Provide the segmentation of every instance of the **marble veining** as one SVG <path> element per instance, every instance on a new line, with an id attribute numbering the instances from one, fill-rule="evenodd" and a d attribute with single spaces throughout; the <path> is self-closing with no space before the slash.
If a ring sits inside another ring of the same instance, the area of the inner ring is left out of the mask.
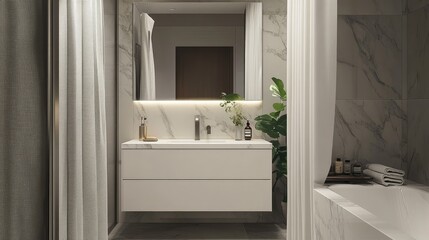
<path id="1" fill-rule="evenodd" d="M 429 29 L 429 4 L 428 6 L 411 13 L 408 16 L 408 43 L 407 66 L 408 70 L 407 74 L 408 78 L 408 99 L 414 99 L 429 98 Z"/>
<path id="2" fill-rule="evenodd" d="M 266 39 L 273 43 L 267 46 L 266 44 L 264 50 L 267 54 L 271 54 L 277 57 L 282 61 L 286 62 L 287 58 L 286 54 L 287 54 L 286 48 L 287 46 L 286 37 L 287 33 L 287 29 L 285 28 L 286 24 L 287 16 L 285 15 L 280 15 L 276 13 L 278 12 L 271 13 L 263 16 L 264 26 L 263 33 L 264 35 L 264 39 Z"/>
<path id="3" fill-rule="evenodd" d="M 338 54 L 337 99 L 401 99 L 402 85 L 401 71 L 402 57 L 402 28 L 401 16 L 338 16 Z"/>
<path id="4" fill-rule="evenodd" d="M 397 168 L 401 168 L 402 164 L 404 144 L 402 140 L 403 135 L 402 132 L 403 125 L 407 118 L 405 111 L 403 109 L 401 101 L 391 100 L 376 101 L 366 100 L 337 100 L 334 135 L 333 159 L 340 157 L 344 159 L 357 160 L 363 163 L 375 162 L 388 165 Z"/>
<path id="5" fill-rule="evenodd" d="M 156 142 L 144 142 L 137 140 L 131 140 L 122 144 L 122 149 L 271 149 L 272 147 L 271 143 L 262 139 L 253 139 L 249 141 L 242 140 L 238 141 L 230 139 L 210 139 L 206 140 L 180 139 L 160 139 Z"/>
<path id="6" fill-rule="evenodd" d="M 315 209 L 314 213 L 315 233 L 316 240 L 352 240 L 369 239 L 386 240 L 391 239 L 373 227 L 368 223 L 377 222 L 376 217 L 364 209 L 342 197 L 329 189 L 323 187 L 314 189 L 314 197 Z"/>
<path id="7" fill-rule="evenodd" d="M 287 12 L 287 2 L 283 0 L 264 0 L 260 1 L 263 3 L 263 15 L 281 15 L 286 16 Z M 253 0 L 247 0 L 245 1 L 253 2 Z M 235 0 L 231 0 L 229 1 L 233 1 Z M 222 1 L 224 0 L 219 0 Z"/>
<path id="8" fill-rule="evenodd" d="M 375 239 L 379 240 L 388 239 L 402 240 L 423 239 L 427 236 L 427 228 L 420 223 L 427 221 L 427 215 L 426 206 L 428 203 L 425 199 L 428 195 L 428 188 L 414 185 L 387 188 L 377 184 L 361 185 L 337 184 L 328 187 L 324 186 L 319 186 L 314 190 L 315 212 L 314 216 L 316 233 L 316 239 L 339 240 L 346 240 Z M 389 201 L 385 202 L 387 198 Z"/>
<path id="9" fill-rule="evenodd" d="M 148 135 L 160 138 L 167 138 L 190 139 L 194 137 L 194 115 L 201 115 L 200 128 L 200 135 L 202 139 L 209 138 L 229 138 L 231 139 L 235 137 L 235 127 L 229 118 L 229 116 L 219 105 L 219 101 L 201 104 L 189 102 L 181 104 L 177 103 L 165 103 L 161 105 L 152 103 L 138 102 L 134 103 L 134 129 L 138 129 L 141 117 L 146 116 L 148 119 Z M 254 127 L 254 118 L 262 113 L 262 105 L 259 101 L 255 103 L 244 103 L 243 108 L 245 116 L 250 122 Z M 262 133 L 253 128 L 253 138 L 263 138 Z M 209 124 L 212 129 L 212 133 L 207 136 L 206 128 Z M 138 138 L 136 130 L 133 138 Z"/>
<path id="10" fill-rule="evenodd" d="M 181 125 L 179 121 L 171 116 L 177 117 L 178 112 L 161 102 L 157 104 L 156 114 L 152 114 L 153 106 L 143 107 L 144 103 L 138 104 L 132 104 L 132 48 L 131 44 L 132 32 L 132 3 L 145 1 L 122 0 L 119 5 L 118 27 L 119 33 L 118 47 L 119 51 L 118 57 L 119 87 L 120 105 L 127 105 L 119 108 L 127 109 L 133 108 L 133 120 L 132 131 L 129 125 L 129 132 L 134 131 L 139 124 L 141 115 L 147 115 L 157 125 L 162 125 L 162 128 L 152 128 L 154 135 L 164 138 L 168 137 L 173 138 L 180 138 L 189 137 L 189 135 L 183 135 L 180 129 L 188 128 L 188 131 L 193 130 L 192 126 L 186 123 Z M 282 0 L 263 1 L 263 16 L 264 58 L 264 66 L 268 65 L 267 62 L 274 58 L 279 59 L 281 63 L 269 64 L 275 66 L 279 65 L 284 66 L 286 59 L 286 2 Z M 203 115 L 206 120 L 217 119 L 211 122 L 215 129 L 213 137 L 223 138 L 228 137 L 234 137 L 235 128 L 229 124 L 228 117 L 216 117 L 220 109 L 219 105 L 209 105 L 200 104 L 201 107 L 194 107 L 192 111 L 187 106 L 175 106 L 181 110 L 180 116 L 186 115 L 190 118 L 197 114 Z M 249 119 L 253 120 L 258 115 L 262 114 L 262 104 L 258 105 L 251 105 L 247 108 Z M 271 76 L 276 76 L 285 79 L 285 73 L 279 74 L 276 71 L 271 74 L 269 69 L 264 69 L 264 82 L 270 82 Z M 271 107 L 272 97 L 268 94 L 264 93 L 264 106 Z M 256 131 L 256 137 L 260 136 Z"/>
<path id="11" fill-rule="evenodd" d="M 401 14 L 403 9 L 402 0 L 338 0 L 338 14 L 341 15 L 390 15 Z"/>
<path id="12" fill-rule="evenodd" d="M 409 110 L 408 112 L 409 126 L 411 126 L 408 130 L 408 155 L 407 159 L 408 171 L 408 178 L 417 182 L 424 184 L 429 185 L 429 147 L 428 149 L 429 131 L 428 125 L 429 119 L 429 99 L 423 99 L 419 100 L 408 100 L 409 104 L 408 105 Z"/>
<path id="13" fill-rule="evenodd" d="M 389 12 L 387 5 L 383 7 L 384 12 L 378 8 L 384 4 L 397 5 L 395 1 L 385 2 L 346 0 L 339 2 L 341 15 L 341 6 L 358 6 L 343 16 L 339 16 L 338 28 L 339 30 L 337 98 L 337 107 L 335 127 L 334 156 L 342 156 L 367 162 L 372 161 L 398 167 L 406 171 L 409 179 L 425 184 L 429 184 L 429 153 L 426 149 L 425 144 L 429 138 L 427 127 L 424 123 L 428 120 L 429 88 L 429 0 L 416 0 L 402 1 L 402 11 Z M 384 123 L 380 120 L 372 120 L 391 114 L 389 120 Z M 362 102 L 366 106 L 362 108 L 358 107 Z M 376 106 L 373 110 L 369 110 L 368 106 Z"/>
<path id="14" fill-rule="evenodd" d="M 407 28 L 408 26 L 408 44 L 407 64 L 408 90 L 408 133 L 407 137 L 408 141 L 408 151 L 406 161 L 408 178 L 417 182 L 429 185 L 429 151 L 427 147 L 427 143 L 429 138 L 429 130 L 427 123 L 429 120 L 429 44 L 429 1 L 419 0 L 409 1 L 410 12 L 408 14 Z"/>
<path id="15" fill-rule="evenodd" d="M 208 138 L 204 127 L 211 124 L 212 130 L 211 138 L 232 139 L 235 135 L 235 129 L 228 115 L 219 107 L 219 103 L 214 104 L 205 102 L 199 103 L 192 103 L 186 102 L 177 104 L 169 102 L 132 102 L 132 6 L 134 2 L 145 2 L 150 0 L 118 0 L 118 7 L 118 117 L 118 144 L 138 137 L 138 128 L 141 116 L 148 116 L 149 135 L 155 136 L 159 138 L 171 138 L 175 139 L 186 138 L 194 138 L 194 127 L 193 119 L 194 115 L 202 115 L 200 134 L 202 139 Z M 262 0 L 263 6 L 263 102 L 243 104 L 246 115 L 254 126 L 254 118 L 264 112 L 272 112 L 272 105 L 276 100 L 268 90 L 271 83 L 271 77 L 277 77 L 286 80 L 286 17 L 287 7 L 286 0 Z M 272 213 L 241 213 L 221 214 L 214 217 L 210 215 L 207 221 L 215 221 L 215 218 L 225 218 L 232 222 L 276 222 L 283 221 L 279 218 L 281 209 L 275 205 Z M 123 214 L 119 213 L 119 222 L 128 221 L 157 221 L 161 222 L 184 221 L 205 218 L 204 214 L 194 214 L 187 219 L 182 220 L 183 214 L 168 213 L 168 218 L 159 213 L 147 213 Z M 264 138 L 262 134 L 254 129 L 254 138 Z M 151 0 L 153 1 L 173 2 L 181 0 Z M 225 0 L 210 0 L 214 2 Z M 244 0 L 235 0 L 240 2 Z"/>
<path id="16" fill-rule="evenodd" d="M 338 157 L 364 162 L 375 162 L 397 167 L 406 170 L 408 166 L 407 141 L 407 90 L 407 65 L 405 59 L 407 52 L 407 23 L 405 15 L 406 11 L 406 2 L 401 0 L 340 0 L 338 4 L 338 30 L 337 91 L 336 112 L 334 133 L 333 160 Z"/>
<path id="17" fill-rule="evenodd" d="M 338 194 L 374 215 L 380 220 L 400 232 L 409 237 L 413 237 L 413 239 L 420 240 L 426 239 L 429 233 L 429 230 L 424 223 L 429 222 L 429 187 L 421 185 L 408 181 L 406 186 L 387 187 L 377 184 L 362 185 L 336 184 L 329 186 L 329 190 L 331 190 Z M 378 226 L 373 223 L 370 223 L 376 227 L 384 227 Z M 387 233 L 389 232 L 383 229 L 383 232 Z M 389 202 L 384 200 L 389 198 Z"/>
<path id="18" fill-rule="evenodd" d="M 409 11 L 414 11 L 426 6 L 429 5 L 429 0 L 407 0 L 408 8 Z"/>

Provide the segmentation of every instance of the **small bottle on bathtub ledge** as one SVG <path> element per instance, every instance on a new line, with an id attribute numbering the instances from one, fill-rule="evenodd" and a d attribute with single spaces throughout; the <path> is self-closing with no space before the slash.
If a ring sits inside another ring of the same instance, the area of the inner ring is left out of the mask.
<path id="1" fill-rule="evenodd" d="M 346 160 L 348 159 L 344 160 L 344 174 L 350 175 L 351 173 L 351 160 Z"/>
<path id="2" fill-rule="evenodd" d="M 342 162 L 341 158 L 337 158 L 335 164 L 335 173 L 338 174 L 342 174 L 343 172 L 343 160 Z"/>
<path id="3" fill-rule="evenodd" d="M 352 174 L 355 176 L 361 176 L 362 174 L 362 167 L 361 163 L 357 162 L 353 164 L 352 170 Z"/>

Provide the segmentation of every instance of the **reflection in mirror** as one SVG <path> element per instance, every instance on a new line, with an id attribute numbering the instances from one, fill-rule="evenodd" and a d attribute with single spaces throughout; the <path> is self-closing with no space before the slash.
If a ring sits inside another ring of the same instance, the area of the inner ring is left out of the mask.
<path id="1" fill-rule="evenodd" d="M 219 100 L 222 92 L 231 93 L 237 93 L 247 100 L 262 100 L 262 3 L 251 3 L 231 2 L 227 3 L 199 2 L 173 3 L 145 2 L 133 4 L 133 94 L 134 100 Z"/>
<path id="2" fill-rule="evenodd" d="M 135 86 L 136 89 L 135 94 L 135 98 L 138 99 L 156 100 L 155 75 L 155 71 L 153 51 L 152 42 L 152 33 L 154 25 L 154 21 L 147 13 L 143 13 L 138 16 L 139 27 L 139 31 L 137 31 L 135 46 L 134 50 L 135 62 L 135 79 L 136 77 Z"/>

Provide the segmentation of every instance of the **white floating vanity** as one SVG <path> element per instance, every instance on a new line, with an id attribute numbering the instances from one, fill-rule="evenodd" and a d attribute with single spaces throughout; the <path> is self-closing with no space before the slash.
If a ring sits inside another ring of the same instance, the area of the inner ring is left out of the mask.
<path id="1" fill-rule="evenodd" d="M 271 143 L 258 139 L 249 141 L 217 140 L 160 140 L 156 142 L 143 142 L 135 140 L 129 141 L 122 144 L 121 159 L 121 207 L 122 211 L 249 211 L 272 211 L 271 188 L 272 184 Z"/>

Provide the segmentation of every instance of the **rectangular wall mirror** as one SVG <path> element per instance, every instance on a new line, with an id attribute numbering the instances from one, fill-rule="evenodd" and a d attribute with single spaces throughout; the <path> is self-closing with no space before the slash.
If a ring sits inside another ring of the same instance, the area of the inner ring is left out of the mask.
<path id="1" fill-rule="evenodd" d="M 262 3 L 258 2 L 142 2 L 133 4 L 133 100 L 219 100 L 222 92 L 229 93 L 238 93 L 246 100 L 262 100 Z"/>

